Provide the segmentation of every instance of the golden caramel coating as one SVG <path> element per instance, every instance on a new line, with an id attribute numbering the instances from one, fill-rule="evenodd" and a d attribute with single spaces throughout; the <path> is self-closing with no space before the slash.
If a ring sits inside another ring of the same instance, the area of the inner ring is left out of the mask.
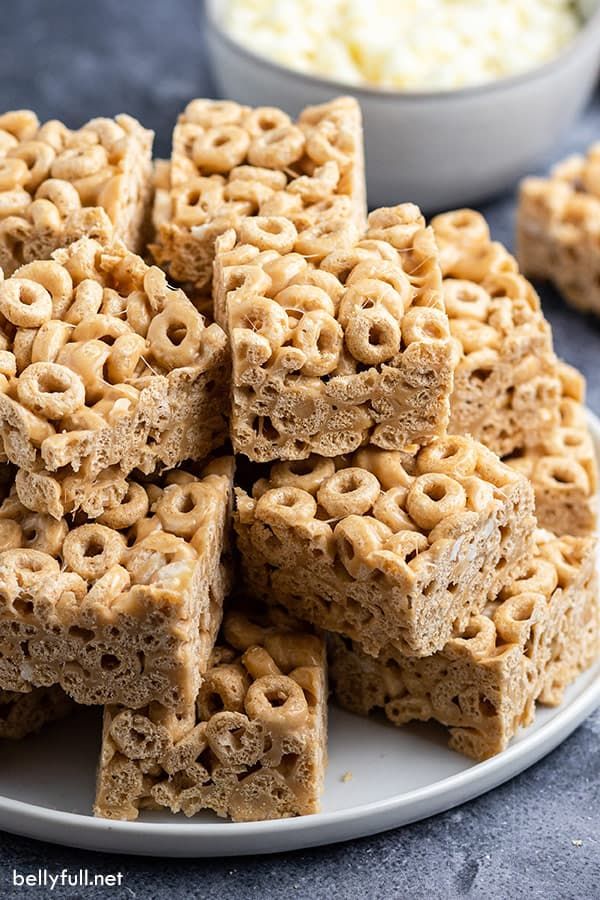
<path id="1" fill-rule="evenodd" d="M 78 130 L 71 130 L 56 120 L 40 124 L 35 114 L 27 109 L 0 114 L 0 266 L 6 277 L 22 265 L 32 261 L 48 259 L 53 251 L 88 235 L 107 245 L 115 238 L 122 240 L 130 249 L 138 252 L 143 249 L 151 196 L 151 157 L 153 134 L 128 115 L 120 115 L 113 119 L 99 118 L 91 120 Z"/>
<path id="2" fill-rule="evenodd" d="M 118 702 L 137 707 L 156 700 L 170 707 L 181 707 L 195 697 L 220 624 L 223 599 L 229 579 L 226 569 L 233 461 L 225 457 L 209 463 L 200 478 L 180 470 L 151 485 L 128 480 L 120 503 L 92 522 L 80 517 L 70 522 L 27 510 L 20 502 L 14 487 L 0 506 L 0 640 L 4 649 L 0 663 L 0 682 L 5 689 L 28 691 L 33 687 L 59 685 L 78 702 L 90 704 Z"/>
<path id="3" fill-rule="evenodd" d="M 600 143 L 594 143 L 585 155 L 573 155 L 553 168 L 548 178 L 527 178 L 521 183 L 517 221 L 517 244 L 519 261 L 526 274 L 533 278 L 552 282 L 570 304 L 581 311 L 600 314 L 600 284 L 596 275 L 600 269 L 600 247 L 598 241 L 598 224 L 600 217 Z"/>
<path id="4" fill-rule="evenodd" d="M 305 229 L 282 216 L 254 216 L 218 239 L 215 269 L 215 316 L 230 336 L 233 363 L 231 435 L 235 450 L 256 461 L 306 458 L 312 453 L 335 457 L 369 443 L 388 449 L 401 449 L 413 443 L 424 444 L 445 431 L 456 356 L 443 306 L 437 248 L 432 233 L 413 204 L 371 212 L 365 232 L 343 219 L 322 221 Z"/>
<path id="5" fill-rule="evenodd" d="M 585 413 L 585 380 L 576 369 L 560 361 L 558 371 L 561 384 L 560 423 L 538 446 L 522 448 L 504 461 L 513 468 L 523 473 L 533 483 L 536 499 L 536 515 L 541 528 L 577 536 L 585 536 L 597 530 L 597 500 L 598 480 L 596 456 Z"/>
<path id="6" fill-rule="evenodd" d="M 550 705 L 560 704 L 565 687 L 596 659 L 600 651 L 600 608 L 595 573 L 595 543 L 592 539 L 572 537 L 557 538 L 549 532 L 536 533 L 535 553 L 521 577 L 509 583 L 489 605 L 460 628 L 438 653 L 422 659 L 409 658 L 396 653 L 375 658 L 364 654 L 359 645 L 335 635 L 330 636 L 331 661 L 330 672 L 335 696 L 344 707 L 363 715 L 380 708 L 396 726 L 415 720 L 436 720 L 450 729 L 450 747 L 480 761 L 502 751 L 520 727 L 532 723 L 536 701 Z"/>
<path id="7" fill-rule="evenodd" d="M 269 475 L 255 483 L 251 494 L 237 488 L 236 527 L 247 589 L 266 603 L 280 602 L 296 617 L 360 641 L 367 653 L 378 654 L 391 647 L 409 655 L 426 656 L 441 648 L 456 626 L 461 626 L 527 564 L 535 525 L 532 488 L 527 481 L 470 438 L 449 436 L 411 453 L 367 448 L 335 462 L 314 456 L 305 461 L 274 464 Z"/>
<path id="8" fill-rule="evenodd" d="M 185 459 L 202 459 L 223 442 L 226 431 L 224 403 L 228 377 L 226 337 L 218 325 L 208 323 L 181 291 L 170 289 L 163 274 L 117 244 L 106 250 L 87 237 L 54 254 L 51 260 L 28 263 L 0 284 L 0 441 L 7 459 L 18 466 L 17 489 L 22 502 L 33 510 L 59 517 L 80 508 L 93 517 L 119 502 L 126 488 L 125 479 L 135 467 L 149 473 L 159 465 L 170 467 Z"/>
<path id="9" fill-rule="evenodd" d="M 538 296 L 531 285 L 519 272 L 516 262 L 501 244 L 492 241 L 484 218 L 474 210 L 463 209 L 439 215 L 431 223 L 438 243 L 444 280 L 443 291 L 446 310 L 459 357 L 451 403 L 450 432 L 458 434 L 469 434 L 502 457 L 523 446 L 535 446 L 559 424 L 559 381 L 550 328 L 542 313 Z"/>
<path id="10" fill-rule="evenodd" d="M 253 623 L 242 613 L 234 611 L 225 616 L 224 637 L 228 644 L 215 647 L 211 666 L 204 676 L 197 702 L 176 717 L 157 704 L 136 711 L 112 705 L 105 709 L 103 739 L 94 812 L 98 816 L 115 819 L 137 819 L 140 809 L 165 809 L 191 817 L 206 808 L 237 821 L 253 821 L 309 814 L 318 811 L 326 758 L 327 687 L 324 642 L 315 636 Z"/>
<path id="11" fill-rule="evenodd" d="M 192 100 L 179 117 L 173 136 L 172 156 L 169 167 L 163 166 L 157 171 L 154 215 L 155 242 L 150 246 L 154 257 L 174 281 L 190 285 L 193 293 L 203 295 L 210 289 L 215 240 L 229 228 L 238 226 L 246 216 L 283 216 L 303 228 L 344 217 L 363 225 L 366 213 L 361 113 L 355 99 L 346 97 L 304 110 L 295 124 L 282 110 L 263 107 L 253 109 L 228 101 Z"/>

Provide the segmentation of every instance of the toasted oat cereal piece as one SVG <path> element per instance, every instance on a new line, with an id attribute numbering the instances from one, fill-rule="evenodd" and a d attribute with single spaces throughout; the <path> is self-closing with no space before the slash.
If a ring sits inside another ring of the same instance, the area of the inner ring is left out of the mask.
<path id="1" fill-rule="evenodd" d="M 52 260 L 31 262 L 0 283 L 0 443 L 8 459 L 22 470 L 16 481 L 19 497 L 26 507 L 58 517 L 81 507 L 96 516 L 104 506 L 119 502 L 125 489 L 124 479 L 135 467 L 145 473 L 189 459 L 200 460 L 223 443 L 227 431 L 225 412 L 229 377 L 227 339 L 218 324 L 208 325 L 182 291 L 169 289 L 163 272 L 116 244 L 107 250 L 91 239 L 83 239 L 54 254 Z"/>
<path id="2" fill-rule="evenodd" d="M 502 463 L 490 451 L 466 437 L 448 437 L 412 453 L 364 449 L 349 458 L 331 460 L 312 456 L 307 462 L 275 463 L 266 479 L 257 480 L 250 495 L 237 489 L 236 527 L 246 586 L 256 599 L 281 603 L 293 614 L 319 627 L 359 640 L 370 655 L 395 650 L 418 657 L 430 654 L 443 647 L 455 628 L 460 628 L 527 565 L 535 525 L 532 488 L 526 479 Z"/>
<path id="3" fill-rule="evenodd" d="M 523 271 L 530 277 L 552 282 L 568 302 L 583 312 L 600 313 L 600 244 L 598 238 L 600 223 L 600 141 L 591 147 L 586 156 L 574 155 L 553 168 L 548 178 L 527 178 L 521 184 L 517 220 L 517 254 Z"/>
<path id="4" fill-rule="evenodd" d="M 107 244 L 117 237 L 133 251 L 140 252 L 144 246 L 152 196 L 151 173 L 152 132 L 145 129 L 131 116 L 119 115 L 115 119 L 101 118 L 93 119 L 77 130 L 71 130 L 58 121 L 39 122 L 35 114 L 27 109 L 0 114 L 0 266 L 6 277 L 25 263 L 49 258 L 53 251 L 86 236 Z"/>
<path id="5" fill-rule="evenodd" d="M 244 216 L 285 216 L 302 229 L 342 218 L 363 225 L 366 214 L 366 201 L 361 113 L 358 103 L 351 97 L 341 97 L 319 106 L 306 108 L 295 123 L 281 110 L 267 107 L 251 108 L 234 103 L 201 99 L 192 100 L 180 116 L 174 130 L 170 172 L 162 169 L 162 185 L 157 186 L 153 216 L 155 240 L 151 247 L 156 262 L 166 270 L 173 281 L 192 285 L 198 294 L 205 294 L 210 287 L 215 239 L 229 228 L 236 227 Z"/>
<path id="6" fill-rule="evenodd" d="M 595 574 L 595 547 L 593 539 L 572 537 L 556 538 L 548 532 L 538 532 L 534 558 L 523 576 L 509 584 L 479 615 L 473 615 L 464 629 L 459 629 L 440 651 L 427 658 L 413 659 L 397 653 L 376 659 L 365 654 L 356 643 L 331 634 L 330 672 L 335 697 L 345 708 L 363 715 L 380 708 L 396 726 L 415 720 L 436 720 L 450 729 L 450 747 L 480 761 L 502 751 L 520 727 L 533 722 L 536 701 L 550 705 L 560 704 L 565 687 L 597 658 L 600 651 L 600 611 Z"/>
<path id="7" fill-rule="evenodd" d="M 301 229 L 284 217 L 250 217 L 218 239 L 215 269 L 215 316 L 229 334 L 233 356 L 231 435 L 235 450 L 256 461 L 307 458 L 312 452 L 335 457 L 369 443 L 387 449 L 401 450 L 412 444 L 424 444 L 446 431 L 456 354 L 443 304 L 438 253 L 433 234 L 413 204 L 371 212 L 366 231 L 360 231 L 345 219 Z"/>
<path id="8" fill-rule="evenodd" d="M 37 688 L 27 692 L 21 692 L 0 690 L 0 739 L 19 740 L 38 731 L 45 725 L 63 718 L 69 714 L 74 708 L 75 704 L 63 691 L 59 686 L 55 685 L 48 688 Z"/>
<path id="9" fill-rule="evenodd" d="M 540 526 L 556 533 L 584 536 L 597 530 L 597 497 L 598 481 L 596 457 L 592 440 L 588 430 L 584 406 L 585 396 L 585 382 L 583 376 L 575 369 L 561 361 L 558 371 L 561 382 L 560 423 L 537 447 L 522 448 L 504 460 L 507 464 L 520 471 L 530 479 L 534 488 L 536 500 L 536 515 Z"/>
<path id="10" fill-rule="evenodd" d="M 24 509 L 13 490 L 0 507 L 0 686 L 7 690 L 27 691 L 33 686 L 61 685 L 79 704 L 123 703 L 136 708 L 155 701 L 177 709 L 194 700 L 220 625 L 223 597 L 228 585 L 227 556 L 233 462 L 230 457 L 212 461 L 199 478 L 178 469 L 164 477 L 161 486 L 130 481 L 123 502 L 94 521 L 70 523 Z"/>
<path id="11" fill-rule="evenodd" d="M 178 716 L 155 704 L 137 711 L 117 706 L 106 707 L 94 814 L 111 819 L 136 819 L 140 810 L 165 808 L 191 816 L 206 808 L 237 821 L 254 821 L 310 814 L 318 811 L 326 761 L 327 680 L 324 642 L 313 635 L 271 627 L 262 627 L 235 611 L 225 617 L 224 644 L 214 650 L 211 669 L 205 674 L 197 701 Z"/>
<path id="12" fill-rule="evenodd" d="M 431 223 L 438 241 L 444 278 L 443 291 L 451 331 L 460 353 L 451 403 L 450 432 L 460 434 L 469 434 L 502 457 L 522 446 L 536 445 L 559 424 L 559 383 L 550 327 L 542 313 L 538 296 L 532 286 L 519 272 L 515 261 L 501 244 L 491 241 L 487 223 L 479 213 L 466 209 L 439 215 Z"/>

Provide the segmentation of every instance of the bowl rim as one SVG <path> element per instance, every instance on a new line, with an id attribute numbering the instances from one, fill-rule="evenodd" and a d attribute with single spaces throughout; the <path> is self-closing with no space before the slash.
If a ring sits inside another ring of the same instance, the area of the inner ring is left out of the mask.
<path id="1" fill-rule="evenodd" d="M 411 101 L 457 99 L 497 92 L 540 79 L 559 69 L 583 47 L 596 41 L 600 51 L 600 2 L 575 37 L 554 57 L 548 61 L 518 74 L 503 77 L 487 82 L 454 89 L 434 90 L 400 90 L 384 86 L 357 85 L 327 77 L 303 72 L 284 65 L 245 47 L 221 25 L 217 11 L 218 0 L 202 0 L 203 13 L 207 24 L 221 41 L 251 61 L 273 71 L 277 74 L 285 74 L 310 86 L 328 89 L 339 94 L 390 101 L 406 100 Z M 600 59 L 597 64 L 600 71 Z"/>

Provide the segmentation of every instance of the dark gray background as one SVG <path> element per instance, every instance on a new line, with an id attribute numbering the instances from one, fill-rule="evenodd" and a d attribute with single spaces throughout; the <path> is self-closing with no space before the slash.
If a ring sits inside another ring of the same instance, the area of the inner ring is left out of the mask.
<path id="1" fill-rule="evenodd" d="M 547 759 L 504 786 L 456 810 L 402 830 L 338 846 L 269 857 L 204 861 L 160 860 L 102 855 L 61 848 L 0 833 L 0 896 L 45 897 L 43 889 L 10 887 L 12 866 L 24 871 L 88 868 L 91 872 L 124 872 L 124 888 L 55 891 L 46 896 L 150 898 L 355 898 L 492 898 L 600 898 L 600 715 L 599 711 Z M 32 106 L 41 118 L 61 118 L 74 127 L 90 117 L 127 111 L 157 132 L 156 153 L 168 156 L 170 133 L 176 115 L 190 98 L 213 93 L 203 49 L 199 0 L 0 0 L 0 110 Z M 589 380 L 589 404 L 600 413 L 600 325 L 566 308 L 552 292 L 545 291 L 544 308 L 553 325 L 558 353 L 582 369 Z M 590 111 L 549 159 L 541 161 L 540 172 L 553 160 L 600 138 L 600 100 L 598 96 Z M 495 237 L 511 246 L 515 196 L 513 192 L 485 207 Z M 390 197 L 390 204 L 411 198 Z"/>

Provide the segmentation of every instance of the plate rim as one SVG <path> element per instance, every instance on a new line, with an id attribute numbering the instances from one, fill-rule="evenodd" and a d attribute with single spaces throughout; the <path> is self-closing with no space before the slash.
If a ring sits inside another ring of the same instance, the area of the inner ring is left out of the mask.
<path id="1" fill-rule="evenodd" d="M 600 660 L 594 667 L 581 675 L 575 683 L 587 682 L 576 696 L 534 732 L 523 730 L 521 739 L 496 756 L 441 779 L 403 793 L 341 809 L 300 817 L 249 823 L 176 821 L 158 822 L 108 820 L 48 807 L 0 795 L 0 828 L 11 833 L 74 847 L 134 855 L 160 855 L 165 857 L 264 854 L 333 843 L 381 832 L 441 813 L 482 795 L 520 773 L 552 751 L 576 729 L 600 704 Z M 596 449 L 600 454 L 600 418 L 586 408 L 587 418 Z M 272 844 L 259 846 L 264 838 L 272 838 Z M 175 846 L 167 843 L 173 840 L 179 842 Z"/>

